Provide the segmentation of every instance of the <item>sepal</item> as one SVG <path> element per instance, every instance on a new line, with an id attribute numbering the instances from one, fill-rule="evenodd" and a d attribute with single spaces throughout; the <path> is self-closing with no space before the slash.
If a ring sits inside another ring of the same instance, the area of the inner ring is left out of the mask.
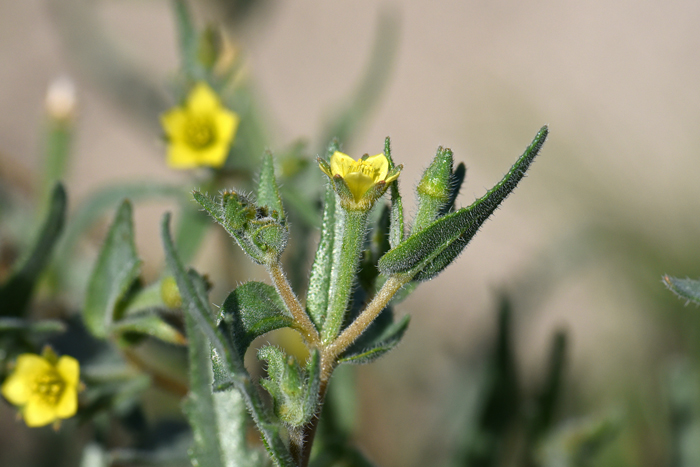
<path id="1" fill-rule="evenodd" d="M 289 230 L 283 213 L 267 206 L 257 206 L 248 196 L 232 191 L 225 191 L 217 201 L 198 191 L 194 191 L 193 195 L 195 199 L 232 236 L 246 253 L 258 264 L 269 264 L 277 262 L 285 248 L 289 237 Z"/>

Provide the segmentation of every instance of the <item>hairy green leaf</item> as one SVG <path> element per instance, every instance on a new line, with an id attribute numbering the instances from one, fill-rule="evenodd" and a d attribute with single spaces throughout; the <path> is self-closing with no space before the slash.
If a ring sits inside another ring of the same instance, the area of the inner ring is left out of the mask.
<path id="1" fill-rule="evenodd" d="M 276 329 L 293 326 L 294 321 L 274 287 L 260 282 L 248 282 L 241 285 L 232 291 L 224 302 L 219 315 L 220 322 L 219 327 L 224 326 L 231 336 L 232 343 L 236 348 L 241 359 L 245 357 L 245 352 L 252 341 L 259 336 Z"/>
<path id="2" fill-rule="evenodd" d="M 700 280 L 695 280 L 687 278 L 683 279 L 672 277 L 665 274 L 663 281 L 667 288 L 676 294 L 680 298 L 693 303 L 700 305 Z"/>
<path id="3" fill-rule="evenodd" d="M 141 262 L 138 257 L 134 240 L 134 233 L 131 202 L 124 200 L 118 209 L 111 227 L 97 260 L 87 289 L 83 313 L 84 320 L 88 329 L 97 337 L 105 337 L 111 324 L 117 317 L 120 305 L 134 282 L 139 277 Z"/>
<path id="4" fill-rule="evenodd" d="M 21 316 L 27 308 L 31 299 L 32 292 L 42 272 L 51 260 L 52 253 L 63 228 L 67 201 L 66 192 L 61 184 L 56 184 L 52 194 L 49 209 L 38 237 L 33 247 L 23 260 L 16 265 L 12 274 L 9 278 L 0 288 L 0 316 L 15 317 Z"/>
<path id="5" fill-rule="evenodd" d="M 392 248 L 396 246 L 404 240 L 404 214 L 402 198 L 399 191 L 398 179 L 391 183 L 390 189 L 391 204 L 389 242 Z M 386 136 L 384 153 L 389 162 L 389 171 L 393 170 L 395 166 L 391 153 L 390 138 Z"/>
<path id="6" fill-rule="evenodd" d="M 380 271 L 387 275 L 402 273 L 410 274 L 417 280 L 427 280 L 438 274 L 457 257 L 483 224 L 500 204 L 514 189 L 523 177 L 544 143 L 548 132 L 546 125 L 539 132 L 523 154 L 498 184 L 470 206 L 459 210 L 438 219 L 424 229 L 412 235 L 381 258 L 379 265 Z"/>
<path id="7" fill-rule="evenodd" d="M 466 167 L 464 163 L 460 162 L 457 167 L 452 173 L 450 179 L 450 185 L 448 201 L 445 203 L 438 216 L 443 216 L 454 210 L 455 202 L 464 181 L 466 174 Z"/>
<path id="8" fill-rule="evenodd" d="M 321 328 L 325 319 L 329 301 L 329 292 L 335 240 L 336 198 L 332 187 L 328 185 L 325 192 L 324 203 L 324 208 L 321 231 L 321 237 L 316 252 L 311 272 L 307 297 L 307 310 L 317 329 Z"/>

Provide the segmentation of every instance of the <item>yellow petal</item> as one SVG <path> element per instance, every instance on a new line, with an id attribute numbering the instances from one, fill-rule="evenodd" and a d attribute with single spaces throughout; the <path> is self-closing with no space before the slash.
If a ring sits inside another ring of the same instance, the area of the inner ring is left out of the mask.
<path id="1" fill-rule="evenodd" d="M 171 168 L 184 169 L 196 168 L 199 164 L 198 163 L 197 152 L 192 150 L 190 147 L 183 143 L 173 143 L 168 146 L 167 155 L 167 163 Z"/>
<path id="2" fill-rule="evenodd" d="M 44 402 L 39 398 L 32 398 L 23 408 L 22 413 L 26 424 L 30 427 L 38 427 L 48 425 L 57 419 L 56 412 L 54 407 Z"/>
<path id="3" fill-rule="evenodd" d="M 24 378 L 17 374 L 13 374 L 7 378 L 2 387 L 2 395 L 11 403 L 15 405 L 24 405 L 28 401 L 30 394 L 30 387 L 26 378 Z"/>
<path id="4" fill-rule="evenodd" d="M 187 115 L 186 111 L 180 108 L 175 108 L 161 115 L 161 124 L 170 140 L 182 141 L 184 136 L 184 132 L 187 121 Z"/>
<path id="5" fill-rule="evenodd" d="M 74 358 L 70 356 L 63 356 L 59 358 L 56 368 L 59 374 L 65 383 L 67 388 L 70 387 L 76 388 L 79 383 L 79 378 L 80 370 L 78 361 Z"/>
<path id="6" fill-rule="evenodd" d="M 366 175 L 360 172 L 353 172 L 346 175 L 344 179 L 348 187 L 352 193 L 356 201 L 359 201 L 362 196 L 375 184 L 374 180 Z"/>
<path id="7" fill-rule="evenodd" d="M 385 180 L 388 170 L 388 160 L 384 154 L 376 154 L 378 155 L 371 156 L 364 160 L 363 163 L 372 167 L 375 175 L 374 182 Z"/>
<path id="8" fill-rule="evenodd" d="M 230 147 L 230 145 L 225 143 L 218 143 L 198 152 L 197 159 L 197 165 L 218 168 L 224 165 L 228 155 Z"/>
<path id="9" fill-rule="evenodd" d="M 212 113 L 217 111 L 221 106 L 218 95 L 204 82 L 200 82 L 191 90 L 186 103 L 186 110 L 197 114 L 206 113 Z"/>
<path id="10" fill-rule="evenodd" d="M 66 386 L 57 405 L 55 407 L 56 416 L 60 418 L 69 418 L 76 414 L 78 405 L 77 403 L 78 399 L 77 388 L 76 386 Z"/>
<path id="11" fill-rule="evenodd" d="M 223 108 L 218 111 L 215 117 L 214 122 L 216 129 L 217 140 L 227 145 L 230 145 L 235 135 L 241 118 L 235 113 Z"/>
<path id="12" fill-rule="evenodd" d="M 347 174 L 351 172 L 356 163 L 352 158 L 345 154 L 337 151 L 331 156 L 330 165 L 331 163 L 331 171 L 333 175 L 341 175 L 344 179 Z"/>

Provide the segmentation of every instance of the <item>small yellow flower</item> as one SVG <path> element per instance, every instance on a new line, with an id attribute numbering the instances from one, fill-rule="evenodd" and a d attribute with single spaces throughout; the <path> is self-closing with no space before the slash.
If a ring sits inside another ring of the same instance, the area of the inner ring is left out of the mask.
<path id="1" fill-rule="evenodd" d="M 79 363 L 73 357 L 67 356 L 56 358 L 52 351 L 47 351 L 43 356 L 27 353 L 19 356 L 14 370 L 2 385 L 1 394 L 11 403 L 21 408 L 21 413 L 28 427 L 40 427 L 59 420 L 72 417 L 77 412 L 77 406 L 79 379 Z"/>
<path id="2" fill-rule="evenodd" d="M 223 107 L 217 94 L 204 82 L 198 82 L 191 91 L 183 107 L 176 107 L 161 116 L 161 122 L 169 141 L 167 156 L 168 165 L 173 168 L 186 169 L 202 166 L 221 167 L 224 163 L 235 136 L 240 119 L 237 114 Z"/>
<path id="3" fill-rule="evenodd" d="M 387 158 L 384 154 L 379 154 L 355 161 L 346 154 L 337 151 L 331 156 L 330 165 L 330 171 L 321 163 L 320 168 L 331 178 L 337 175 L 343 178 L 354 198 L 355 202 L 359 202 L 365 194 L 375 185 L 379 182 L 385 182 L 387 185 L 398 178 L 400 171 L 396 171 L 387 178 L 389 170 L 389 162 Z"/>

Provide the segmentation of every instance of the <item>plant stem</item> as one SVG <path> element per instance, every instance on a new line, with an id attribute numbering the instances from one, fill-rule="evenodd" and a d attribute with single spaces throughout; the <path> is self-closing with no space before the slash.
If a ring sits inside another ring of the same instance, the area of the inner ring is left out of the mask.
<path id="1" fill-rule="evenodd" d="M 322 349 L 321 374 L 321 379 L 322 383 L 328 381 L 335 365 L 336 358 L 356 340 L 366 329 L 386 306 L 397 291 L 401 289 L 411 278 L 410 276 L 397 275 L 391 275 L 387 280 L 379 291 L 372 300 L 356 319 L 330 344 Z"/>
<path id="2" fill-rule="evenodd" d="M 318 347 L 320 343 L 320 337 L 316 329 L 291 287 L 279 261 L 268 265 L 268 271 L 276 289 L 283 301 L 295 320 L 296 329 L 300 331 L 310 346 L 314 347 Z"/>
<path id="3" fill-rule="evenodd" d="M 330 300 L 326 317 L 322 331 L 322 340 L 326 344 L 333 340 L 338 334 L 342 325 L 356 278 L 360 255 L 364 242 L 368 215 L 369 211 L 352 211 L 342 208 L 339 213 L 344 217 L 342 221 L 342 233 L 335 238 L 342 238 L 342 242 L 337 259 L 333 265 L 330 288 Z"/>
<path id="4" fill-rule="evenodd" d="M 307 467 L 309 462 L 312 448 L 319 423 L 324 400 L 328 385 L 328 381 L 322 381 L 319 390 L 319 400 L 316 414 L 306 426 L 302 427 L 301 437 L 301 448 L 298 462 L 299 462 L 300 467 Z"/>

